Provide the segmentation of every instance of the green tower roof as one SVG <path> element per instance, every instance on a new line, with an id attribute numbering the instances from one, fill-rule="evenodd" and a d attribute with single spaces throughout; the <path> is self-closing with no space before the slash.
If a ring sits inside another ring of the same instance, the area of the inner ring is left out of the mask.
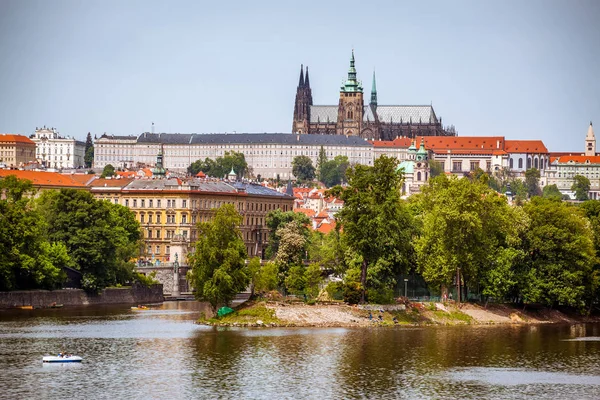
<path id="1" fill-rule="evenodd" d="M 348 77 L 341 89 L 342 92 L 362 92 L 363 90 L 361 83 L 357 79 L 357 75 L 355 67 L 354 51 L 352 49 L 352 53 L 350 61 L 350 66 L 348 72 Z"/>

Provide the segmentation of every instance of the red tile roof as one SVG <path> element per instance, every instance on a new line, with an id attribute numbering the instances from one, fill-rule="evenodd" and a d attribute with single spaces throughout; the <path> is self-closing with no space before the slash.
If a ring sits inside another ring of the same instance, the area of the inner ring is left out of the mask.
<path id="1" fill-rule="evenodd" d="M 120 187 L 120 188 L 124 187 L 133 181 L 134 179 L 125 178 L 117 179 L 111 179 L 99 178 L 91 182 L 88 186 L 93 189 L 93 188 L 112 187 Z"/>
<path id="2" fill-rule="evenodd" d="M 439 153 L 449 150 L 453 152 L 468 153 L 468 154 L 481 153 L 489 154 L 494 151 L 501 151 L 505 149 L 505 140 L 503 136 L 478 137 L 474 136 L 468 137 L 438 136 L 427 136 L 423 137 L 419 136 L 414 139 L 415 147 L 419 147 L 422 139 L 424 139 L 424 144 L 426 149 Z M 391 141 L 371 141 L 374 147 L 407 148 L 411 145 L 413 139 L 402 137 Z"/>
<path id="3" fill-rule="evenodd" d="M 572 163 L 583 164 L 587 162 L 591 164 L 600 164 L 600 156 L 563 156 L 551 159 L 551 163 L 555 161 L 562 164 L 572 162 Z"/>
<path id="4" fill-rule="evenodd" d="M 505 149 L 508 153 L 534 153 L 543 154 L 548 153 L 548 150 L 541 140 L 506 140 L 506 144 Z"/>
<path id="5" fill-rule="evenodd" d="M 318 231 L 324 234 L 327 234 L 333 230 L 334 230 L 336 225 L 335 222 L 330 222 L 332 223 L 322 223 L 317 227 L 316 231 Z"/>
<path id="6" fill-rule="evenodd" d="M 199 171 L 195 176 L 197 177 L 204 178 L 207 176 L 201 171 Z"/>
<path id="7" fill-rule="evenodd" d="M 74 179 L 69 175 L 63 175 L 59 173 L 50 172 L 34 171 L 10 170 L 0 170 L 0 177 L 4 177 L 13 175 L 20 179 L 24 179 L 32 181 L 33 185 L 37 187 L 60 188 L 86 188 L 86 186 Z"/>
<path id="8" fill-rule="evenodd" d="M 297 208 L 293 210 L 295 211 L 294 212 L 302 213 L 309 217 L 309 218 L 313 218 L 315 215 L 316 214 L 314 210 L 305 208 Z"/>
<path id="9" fill-rule="evenodd" d="M 6 134 L 2 133 L 4 134 L 0 134 L 0 142 L 9 143 L 15 142 L 33 145 L 35 146 L 35 142 L 34 142 L 25 136 L 21 135 L 11 134 Z"/>

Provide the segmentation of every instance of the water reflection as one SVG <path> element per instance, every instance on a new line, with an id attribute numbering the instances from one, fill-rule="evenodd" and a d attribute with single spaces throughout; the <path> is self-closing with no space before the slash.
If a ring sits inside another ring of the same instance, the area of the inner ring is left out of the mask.
<path id="1" fill-rule="evenodd" d="M 193 323 L 200 313 L 207 311 L 207 305 L 194 302 L 160 304 L 144 311 L 133 311 L 128 307 L 115 307 L 48 310 L 34 310 L 30 312 L 0 312 L 0 362 L 2 366 L 0 398 L 49 398 L 61 396 L 80 398 L 158 398 L 162 399 L 213 398 L 443 398 L 449 397 L 470 398 L 600 398 L 600 324 L 563 325 L 346 329 L 253 329 L 204 327 Z M 47 365 L 41 364 L 41 357 L 64 349 L 84 356 L 83 364 Z"/>

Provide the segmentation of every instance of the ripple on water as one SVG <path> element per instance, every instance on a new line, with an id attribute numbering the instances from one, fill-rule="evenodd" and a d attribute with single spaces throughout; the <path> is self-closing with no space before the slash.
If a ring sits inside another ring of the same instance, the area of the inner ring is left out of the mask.
<path id="1" fill-rule="evenodd" d="M 500 386 L 530 385 L 539 384 L 564 385 L 577 385 L 600 386 L 600 376 L 594 375 L 582 375 L 556 372 L 525 370 L 526 369 L 496 368 L 475 367 L 477 368 L 464 368 L 446 373 L 452 380 L 465 382 L 470 381 L 483 383 L 491 385 Z"/>

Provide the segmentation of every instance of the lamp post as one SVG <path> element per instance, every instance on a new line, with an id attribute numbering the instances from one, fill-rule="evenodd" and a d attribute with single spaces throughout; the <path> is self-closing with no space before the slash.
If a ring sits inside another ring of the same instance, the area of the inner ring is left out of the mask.
<path id="1" fill-rule="evenodd" d="M 406 277 L 404 280 L 405 285 L 405 289 L 404 294 L 405 294 L 405 298 L 407 298 L 407 286 L 408 280 Z"/>

